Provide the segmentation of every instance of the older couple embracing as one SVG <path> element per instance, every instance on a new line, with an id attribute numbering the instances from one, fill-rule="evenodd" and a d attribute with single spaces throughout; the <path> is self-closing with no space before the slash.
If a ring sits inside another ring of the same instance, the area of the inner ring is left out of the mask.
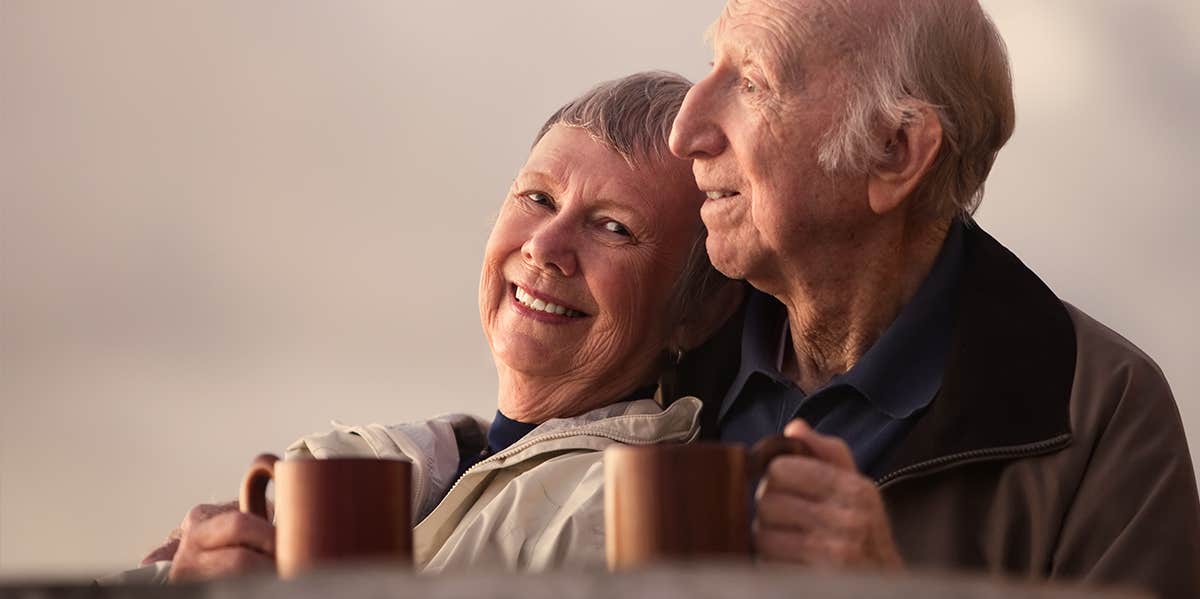
<path id="1" fill-rule="evenodd" d="M 711 72 L 694 86 L 671 75 L 644 74 L 600 86 L 549 119 L 507 198 L 487 247 L 480 287 L 481 316 L 499 371 L 498 413 L 490 428 L 464 416 L 403 425 L 350 428 L 303 439 L 290 450 L 296 455 L 406 455 L 420 466 L 416 558 L 427 571 L 486 563 L 521 569 L 603 563 L 599 450 L 614 443 L 686 442 L 701 436 L 745 444 L 778 432 L 803 439 L 813 455 L 776 457 L 758 487 L 752 542 L 759 559 L 868 569 L 947 568 L 1144 587 L 1164 596 L 1200 597 L 1200 500 L 1178 411 L 1162 371 L 1134 345 L 1064 301 L 972 218 L 995 158 L 1013 131 L 1015 117 L 1008 60 L 1000 34 L 976 0 L 730 0 L 709 33 L 715 51 Z M 172 578 L 209 578 L 268 562 L 273 530 L 265 520 L 201 507 L 188 516 L 182 533 L 150 557 L 173 557 Z"/>

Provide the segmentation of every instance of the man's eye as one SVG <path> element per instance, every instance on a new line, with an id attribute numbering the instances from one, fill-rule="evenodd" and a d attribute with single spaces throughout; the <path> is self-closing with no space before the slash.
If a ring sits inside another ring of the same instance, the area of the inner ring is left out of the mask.
<path id="1" fill-rule="evenodd" d="M 549 207 L 553 205 L 553 199 L 547 194 L 540 192 L 526 192 L 523 196 L 530 201 L 536 204 Z"/>
<path id="2" fill-rule="evenodd" d="M 609 220 L 603 224 L 604 229 L 610 232 L 627 237 L 632 237 L 632 234 L 625 226 L 618 222 Z"/>
<path id="3" fill-rule="evenodd" d="M 750 93 L 754 93 L 758 91 L 758 87 L 757 84 L 748 78 L 741 78 L 741 87 L 743 92 Z"/>

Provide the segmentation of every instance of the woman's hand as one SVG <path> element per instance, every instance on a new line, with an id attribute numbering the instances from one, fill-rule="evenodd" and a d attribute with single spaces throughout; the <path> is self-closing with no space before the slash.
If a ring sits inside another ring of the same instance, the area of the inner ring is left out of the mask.
<path id="1" fill-rule="evenodd" d="M 179 538 L 169 576 L 170 582 L 198 581 L 245 574 L 274 568 L 275 527 L 268 521 L 258 516 L 237 511 L 236 506 L 216 513 L 201 508 L 211 508 L 215 506 L 198 506 L 189 512 Z"/>
<path id="2" fill-rule="evenodd" d="M 177 551 L 183 534 L 197 523 L 208 519 L 220 513 L 239 510 L 237 500 L 218 504 L 199 504 L 190 509 L 183 519 L 179 526 L 170 532 L 162 544 L 150 551 L 141 561 L 142 566 L 148 565 L 158 561 L 169 561 L 173 559 Z"/>
<path id="3" fill-rule="evenodd" d="M 200 504 L 190 509 L 178 527 L 171 532 L 164 543 L 149 552 L 142 560 L 142 566 L 164 560 L 173 560 L 170 575 L 171 582 L 208 579 L 239 574 L 272 566 L 274 553 L 274 528 L 270 523 L 255 516 L 239 513 L 237 501 L 215 504 Z M 268 515 L 273 511 L 273 505 L 268 501 Z"/>

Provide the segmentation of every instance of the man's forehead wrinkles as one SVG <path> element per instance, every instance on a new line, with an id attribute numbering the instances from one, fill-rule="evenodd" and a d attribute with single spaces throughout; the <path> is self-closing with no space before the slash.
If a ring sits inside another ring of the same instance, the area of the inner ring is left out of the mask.
<path id="1" fill-rule="evenodd" d="M 846 30 L 856 25 L 867 26 L 862 21 L 873 21 L 888 10 L 875 7 L 875 3 L 868 0 L 731 0 L 724 8 L 720 21 L 724 21 L 722 29 L 740 21 L 756 22 L 778 35 L 781 42 L 792 44 L 801 40 L 839 38 L 848 34 Z"/>
<path id="2" fill-rule="evenodd" d="M 731 0 L 723 13 L 722 18 L 728 20 L 748 19 L 753 20 L 763 20 L 775 22 L 782 31 L 801 33 L 805 27 L 807 19 L 806 13 L 813 12 L 802 8 L 798 2 L 784 0 Z"/>
<path id="3" fill-rule="evenodd" d="M 805 34 L 802 20 L 795 15 L 796 8 L 784 2 L 732 0 L 726 7 L 720 19 L 712 27 L 714 47 L 718 54 L 724 53 L 734 59 L 758 63 L 764 68 L 782 77 L 795 75 Z"/>

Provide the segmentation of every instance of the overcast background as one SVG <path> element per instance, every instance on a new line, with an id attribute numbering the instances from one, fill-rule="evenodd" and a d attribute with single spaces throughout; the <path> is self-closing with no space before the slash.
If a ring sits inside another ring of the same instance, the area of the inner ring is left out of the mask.
<path id="1" fill-rule="evenodd" d="M 700 34 L 723 5 L 720 0 L 517 0 L 509 2 L 107 1 L 0 0 L 0 577 L 92 575 L 132 567 L 196 502 L 232 498 L 250 458 L 338 420 L 395 422 L 453 410 L 492 414 L 494 377 L 475 311 L 478 265 L 490 221 L 539 124 L 556 106 L 600 80 L 651 68 L 668 68 L 698 79 L 711 59 Z M 1007 40 L 1016 74 L 1018 125 L 988 184 L 980 220 L 1064 297 L 1124 334 L 1158 361 L 1174 389 L 1195 450 L 1200 434 L 1200 373 L 1196 363 L 1199 237 L 1196 233 L 1200 81 L 1200 3 L 1180 0 L 994 0 L 985 2 Z"/>

